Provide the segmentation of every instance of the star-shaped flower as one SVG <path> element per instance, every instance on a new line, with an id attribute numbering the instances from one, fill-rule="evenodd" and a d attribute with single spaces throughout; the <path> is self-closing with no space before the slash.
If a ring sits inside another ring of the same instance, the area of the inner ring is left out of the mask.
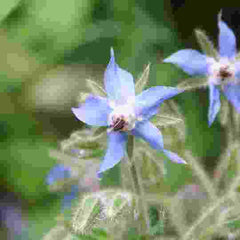
<path id="1" fill-rule="evenodd" d="M 99 126 L 108 126 L 108 148 L 102 164 L 101 164 L 99 173 L 106 171 L 114 166 L 124 157 L 127 143 L 128 134 L 132 134 L 145 140 L 155 149 L 160 150 L 174 162 L 179 163 L 185 163 L 185 161 L 176 154 L 164 149 L 163 140 L 161 133 L 149 120 L 149 119 L 158 112 L 159 105 L 165 100 L 178 94 L 183 91 L 172 87 L 157 86 L 150 88 L 135 97 L 135 88 L 132 75 L 128 72 L 120 68 L 115 62 L 114 53 L 113 49 L 111 49 L 111 58 L 104 75 L 104 80 L 105 90 L 107 94 L 107 98 L 98 96 L 90 95 L 86 98 L 85 104 L 80 104 L 78 108 L 72 108 L 72 111 L 78 119 L 90 125 Z"/>
<path id="2" fill-rule="evenodd" d="M 218 19 L 219 35 L 219 51 L 217 52 L 213 47 L 211 43 L 205 35 L 200 31 L 196 31 L 197 37 L 205 54 L 202 54 L 195 50 L 190 49 L 180 50 L 164 60 L 164 62 L 176 64 L 186 72 L 191 75 L 205 75 L 208 79 L 209 93 L 210 103 L 208 113 L 208 123 L 210 127 L 220 109 L 220 89 L 228 100 L 236 109 L 239 114 L 240 112 L 240 84 L 239 80 L 240 76 L 240 62 L 236 58 L 236 39 L 233 32 L 221 18 L 221 12 Z"/>

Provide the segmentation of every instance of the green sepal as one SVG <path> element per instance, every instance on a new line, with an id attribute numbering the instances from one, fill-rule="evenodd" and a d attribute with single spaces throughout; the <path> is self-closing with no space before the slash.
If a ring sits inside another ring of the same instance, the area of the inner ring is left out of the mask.
<path id="1" fill-rule="evenodd" d="M 154 116 L 151 120 L 152 123 L 157 127 L 165 127 L 171 125 L 175 125 L 180 123 L 184 123 L 184 120 L 182 118 L 173 116 L 174 115 L 166 115 L 158 114 Z"/>
<path id="2" fill-rule="evenodd" d="M 104 89 L 98 84 L 96 82 L 89 79 L 87 79 L 86 82 L 87 86 L 90 90 L 91 93 L 97 96 L 106 97 L 107 94 L 106 93 Z"/>
<path id="3" fill-rule="evenodd" d="M 141 76 L 137 81 L 135 85 L 135 90 L 136 94 L 140 94 L 144 89 L 147 84 L 149 78 L 150 64 L 151 63 L 149 63 L 144 70 Z"/>
<path id="4" fill-rule="evenodd" d="M 214 47 L 214 46 L 207 36 L 202 30 L 196 29 L 195 32 L 196 37 L 199 44 L 202 50 L 208 57 L 212 57 L 217 60 L 219 59 L 219 57 L 218 53 Z"/>
<path id="5" fill-rule="evenodd" d="M 183 81 L 179 83 L 176 87 L 180 89 L 184 89 L 184 91 L 192 90 L 197 89 L 199 88 L 208 86 L 208 83 L 207 78 L 201 77 L 197 78 L 190 78 Z"/>

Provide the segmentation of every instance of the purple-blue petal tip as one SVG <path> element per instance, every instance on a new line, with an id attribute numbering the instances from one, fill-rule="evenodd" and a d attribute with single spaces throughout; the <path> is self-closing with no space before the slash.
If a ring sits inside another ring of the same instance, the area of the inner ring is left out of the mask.
<path id="1" fill-rule="evenodd" d="M 97 177 L 100 181 L 101 180 L 103 176 L 103 172 L 98 171 L 97 173 Z"/>
<path id="2" fill-rule="evenodd" d="M 168 150 L 164 149 L 163 152 L 172 162 L 180 164 L 187 164 L 186 161 L 185 161 L 175 153 L 172 152 Z"/>

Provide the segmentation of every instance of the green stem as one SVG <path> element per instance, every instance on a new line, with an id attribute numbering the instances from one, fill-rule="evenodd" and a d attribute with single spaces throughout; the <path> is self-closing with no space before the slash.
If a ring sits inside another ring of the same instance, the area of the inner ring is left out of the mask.
<path id="1" fill-rule="evenodd" d="M 134 160 L 134 137 L 130 135 L 128 139 L 128 143 L 127 150 L 128 155 L 130 164 L 129 165 L 130 173 L 132 178 L 133 186 L 134 191 L 136 195 L 140 197 L 139 202 L 139 209 L 143 210 L 143 214 L 144 222 L 145 222 L 142 227 L 144 233 L 146 233 L 148 232 L 149 224 L 148 210 L 146 205 L 144 201 L 144 197 L 143 186 L 141 186 L 141 181 L 139 174 L 137 170 L 137 167 Z"/>
<path id="2" fill-rule="evenodd" d="M 137 195 L 139 195 L 140 190 L 138 182 L 136 175 L 136 170 L 134 161 L 133 157 L 134 145 L 134 140 L 133 136 L 129 136 L 128 139 L 127 151 L 129 162 L 129 167 L 130 173 L 132 180 L 132 184 L 134 193 Z"/>
<path id="3" fill-rule="evenodd" d="M 229 134 L 227 141 L 231 144 L 233 142 L 234 142 L 237 137 L 238 128 L 235 116 L 234 117 L 235 112 L 234 112 L 235 110 L 231 104 L 229 107 L 229 119 L 227 127 L 227 129 L 226 129 L 228 134 Z"/>

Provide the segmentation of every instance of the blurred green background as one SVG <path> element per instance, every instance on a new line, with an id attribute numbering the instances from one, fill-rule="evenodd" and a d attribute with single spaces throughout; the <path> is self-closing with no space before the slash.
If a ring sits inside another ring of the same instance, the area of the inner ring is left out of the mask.
<path id="1" fill-rule="evenodd" d="M 117 61 L 120 66 L 133 74 L 136 79 L 147 64 L 151 61 L 150 80 L 150 85 L 176 85 L 179 80 L 188 76 L 174 66 L 166 64 L 161 65 L 163 58 L 182 48 L 190 48 L 199 49 L 193 31 L 197 27 L 205 30 L 215 43 L 217 39 L 217 14 L 223 7 L 223 18 L 239 37 L 239 8 L 224 8 L 220 1 L 214 5 L 209 6 L 209 1 L 194 1 L 174 0 L 170 1 L 124 0 L 120 1 L 100 0 L 9 0 L 0 2 L 0 147 L 1 151 L 0 158 L 1 163 L 0 174 L 0 210 L 7 204 L 17 209 L 22 208 L 24 218 L 26 222 L 22 237 L 15 235 L 15 239 L 40 239 L 56 222 L 55 218 L 59 211 L 59 195 L 49 193 L 45 184 L 45 176 L 57 160 L 49 157 L 49 149 L 57 148 L 59 141 L 70 136 L 71 132 L 81 128 L 82 124 L 75 119 L 70 109 L 78 104 L 77 100 L 78 94 L 86 89 L 85 82 L 86 77 L 101 83 L 103 79 L 103 72 L 109 60 L 110 47 L 114 48 Z M 221 152 L 225 134 L 217 120 L 210 129 L 207 125 L 208 92 L 204 89 L 190 93 L 185 93 L 176 98 L 186 119 L 186 147 L 192 151 L 194 156 L 199 156 L 210 173 Z M 184 173 L 175 166 L 171 166 L 168 183 L 174 190 L 185 181 Z M 4 217 L 1 226 L 0 239 L 11 239 L 4 227 Z M 11 192 L 10 200 L 6 199 Z"/>

